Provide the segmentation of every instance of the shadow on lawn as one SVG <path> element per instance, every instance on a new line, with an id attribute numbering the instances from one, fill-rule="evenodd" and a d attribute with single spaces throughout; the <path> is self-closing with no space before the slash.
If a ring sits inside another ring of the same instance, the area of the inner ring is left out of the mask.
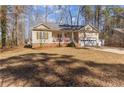
<path id="1" fill-rule="evenodd" d="M 91 80 L 82 79 L 85 77 L 89 77 L 93 79 L 101 80 L 102 81 L 116 78 L 116 79 L 124 81 L 124 65 L 122 64 L 100 64 L 92 61 L 88 61 L 80 60 L 73 58 L 73 56 L 69 55 L 47 54 L 49 53 L 30 53 L 32 54 L 28 54 L 17 56 L 12 57 L 5 59 L 0 60 L 0 66 L 1 64 L 0 71 L 0 86 L 44 86 L 42 87 L 49 86 L 73 86 L 103 86 L 102 84 L 94 82 Z M 103 72 L 108 74 L 109 72 L 109 76 L 101 76 L 101 74 L 96 74 L 92 68 L 95 69 L 97 69 Z"/>

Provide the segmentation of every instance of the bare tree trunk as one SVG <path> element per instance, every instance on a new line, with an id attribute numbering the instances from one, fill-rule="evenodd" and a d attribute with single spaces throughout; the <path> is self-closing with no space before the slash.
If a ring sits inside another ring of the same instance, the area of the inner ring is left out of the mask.
<path id="1" fill-rule="evenodd" d="M 95 26 L 97 26 L 99 30 L 100 26 L 100 22 L 101 10 L 101 6 L 97 5 L 95 8 L 95 21 L 94 19 L 95 23 Z"/>
<path id="2" fill-rule="evenodd" d="M 79 6 L 77 17 L 77 27 L 79 24 L 79 18 L 80 12 L 80 8 Z"/>
<path id="3" fill-rule="evenodd" d="M 14 29 L 11 34 L 11 48 L 15 47 L 14 46 Z"/>
<path id="4" fill-rule="evenodd" d="M 98 6 L 98 29 L 100 29 L 100 16 L 101 12 L 100 14 L 101 10 L 101 6 Z"/>
<path id="5" fill-rule="evenodd" d="M 45 16 L 45 23 L 47 23 L 48 11 L 48 6 L 46 5 L 45 9 L 46 9 L 45 13 L 46 11 Z"/>
<path id="6" fill-rule="evenodd" d="M 2 48 L 6 48 L 6 37 L 7 23 L 7 16 L 6 18 L 7 14 L 6 15 L 7 11 L 7 6 L 1 6 L 1 29 L 2 35 L 1 33 L 2 41 Z"/>
<path id="7" fill-rule="evenodd" d="M 23 39 L 22 35 L 23 35 L 21 30 L 19 28 L 19 18 L 21 13 L 23 13 L 24 6 L 17 6 L 19 5 L 15 6 L 15 25 L 16 39 L 16 45 L 19 46 L 21 45 Z M 21 21 L 22 21 L 22 20 L 21 19 Z M 20 21 L 20 23 L 21 23 L 21 22 Z"/>
<path id="8" fill-rule="evenodd" d="M 16 38 L 15 36 L 16 40 L 16 46 L 19 46 L 19 36 L 18 23 L 18 16 L 16 14 L 15 19 L 15 26 Z"/>
<path id="9" fill-rule="evenodd" d="M 20 26 L 19 30 L 20 29 L 19 33 L 20 31 L 19 35 L 20 34 L 19 40 L 20 42 L 20 46 L 24 46 L 24 29 L 25 31 L 24 26 L 25 24 L 23 18 L 25 16 L 21 16 L 21 21 L 19 26 Z"/>
<path id="10" fill-rule="evenodd" d="M 73 24 L 72 19 L 72 15 L 70 9 L 69 10 L 70 21 L 71 25 Z"/>

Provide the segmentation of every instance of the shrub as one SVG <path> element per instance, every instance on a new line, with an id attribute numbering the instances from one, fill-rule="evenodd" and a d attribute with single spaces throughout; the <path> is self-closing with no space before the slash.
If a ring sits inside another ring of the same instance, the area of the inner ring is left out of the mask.
<path id="1" fill-rule="evenodd" d="M 72 42 L 68 44 L 67 47 L 75 47 L 75 46 L 74 42 Z"/>
<path id="2" fill-rule="evenodd" d="M 32 48 L 32 45 L 28 44 L 23 47 L 25 48 Z"/>

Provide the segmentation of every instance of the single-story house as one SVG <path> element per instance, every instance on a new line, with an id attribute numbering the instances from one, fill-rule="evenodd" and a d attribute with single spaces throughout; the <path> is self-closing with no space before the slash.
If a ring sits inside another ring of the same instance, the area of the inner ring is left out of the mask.
<path id="1" fill-rule="evenodd" d="M 111 46 L 120 47 L 124 47 L 124 28 L 114 28 L 110 31 L 109 36 L 109 38 L 107 42 L 107 45 Z"/>
<path id="2" fill-rule="evenodd" d="M 32 46 L 33 48 L 37 47 L 46 46 L 66 46 L 70 43 L 73 42 L 76 46 L 80 47 L 87 46 L 97 46 L 99 41 L 99 33 L 98 29 L 93 26 L 90 24 L 88 24 L 83 26 L 69 25 L 59 25 L 51 23 L 42 23 L 38 25 L 33 27 L 32 32 Z"/>

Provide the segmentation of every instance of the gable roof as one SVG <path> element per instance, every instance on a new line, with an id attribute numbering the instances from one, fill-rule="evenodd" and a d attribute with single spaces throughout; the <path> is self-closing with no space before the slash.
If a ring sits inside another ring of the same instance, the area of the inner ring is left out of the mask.
<path id="1" fill-rule="evenodd" d="M 32 28 L 32 30 L 37 30 L 35 31 L 42 30 L 40 31 L 45 30 L 49 30 L 47 31 L 52 30 L 60 30 L 60 29 L 57 24 L 53 23 L 55 24 L 51 23 L 42 23 L 38 25 L 37 25 Z M 43 29 L 43 27 L 44 27 L 44 28 Z"/>
<path id="2" fill-rule="evenodd" d="M 86 26 L 90 26 L 92 29 L 95 29 L 93 31 L 89 31 L 90 32 L 98 33 L 99 32 L 98 29 L 91 25 L 90 24 L 82 26 L 81 25 L 69 25 L 69 24 L 63 24 L 63 25 L 59 25 L 54 23 L 42 23 L 33 27 L 33 30 L 36 30 L 36 31 L 43 31 L 43 30 L 46 30 L 46 31 L 69 31 L 70 32 L 71 31 L 77 32 L 77 31 L 85 31 L 85 28 Z M 44 26 L 44 27 L 43 27 Z M 88 32 L 88 31 L 87 31 Z"/>
<path id="3" fill-rule="evenodd" d="M 97 28 L 90 24 L 88 24 L 84 26 L 78 31 L 92 32 L 97 33 L 99 33 L 99 30 Z M 86 28 L 88 26 L 90 27 L 94 30 L 86 30 Z"/>
<path id="4" fill-rule="evenodd" d="M 49 27 L 42 23 L 40 24 L 39 24 L 33 27 L 33 28 L 37 28 L 38 27 L 43 26 L 47 29 L 51 29 Z"/>

